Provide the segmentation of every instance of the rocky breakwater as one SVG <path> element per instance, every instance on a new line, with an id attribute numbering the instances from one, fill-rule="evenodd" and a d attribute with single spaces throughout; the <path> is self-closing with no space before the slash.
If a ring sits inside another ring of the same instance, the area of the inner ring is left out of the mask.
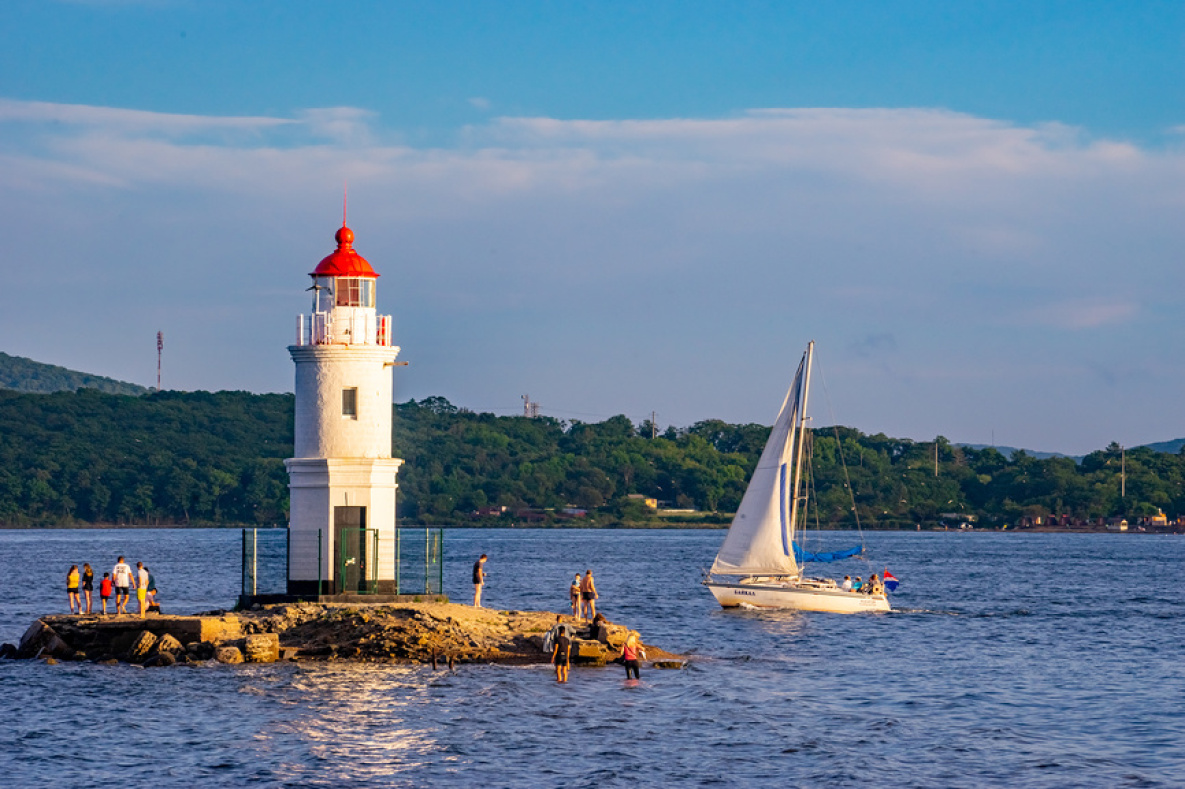
<path id="1" fill-rule="evenodd" d="M 369 605 L 319 604 L 304 603 L 267 606 L 239 612 L 216 612 L 184 617 L 151 616 L 147 617 L 47 616 L 32 624 L 18 646 L 4 645 L 0 656 L 56 660 L 123 661 L 152 667 L 217 660 L 222 663 L 344 660 L 364 662 L 475 663 L 548 663 L 552 654 L 544 649 L 545 638 L 556 623 L 556 613 L 481 609 L 450 603 L 400 603 Z M 619 659 L 628 628 L 608 621 L 593 628 L 585 621 L 562 617 L 575 633 L 571 655 L 575 665 L 601 665 Z M 648 662 L 659 667 L 680 667 L 683 659 L 652 645 L 646 647 Z"/>

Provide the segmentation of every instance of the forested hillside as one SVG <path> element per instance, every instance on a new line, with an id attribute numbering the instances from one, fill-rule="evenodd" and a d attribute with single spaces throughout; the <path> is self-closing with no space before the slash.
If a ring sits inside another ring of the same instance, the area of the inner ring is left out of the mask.
<path id="1" fill-rule="evenodd" d="M 89 523 L 284 524 L 287 516 L 287 479 L 282 460 L 292 454 L 292 396 L 225 392 L 159 392 L 133 398 L 87 389 L 43 395 L 0 390 L 0 525 Z M 566 423 L 548 418 L 503 417 L 460 410 L 439 397 L 395 405 L 394 453 L 408 461 L 400 473 L 400 513 L 404 523 L 471 523 L 474 509 L 505 504 L 508 514 L 475 522 L 518 522 L 527 517 L 560 520 L 565 506 L 589 510 L 589 518 L 577 523 L 648 523 L 657 517 L 628 494 L 651 496 L 673 507 L 726 513 L 736 509 L 769 428 L 709 420 L 652 438 L 649 424 L 635 426 L 623 415 L 597 423 Z M 862 434 L 850 428 L 824 428 L 813 436 L 812 486 L 818 521 L 823 527 L 855 524 L 846 481 L 849 477 L 861 524 L 874 529 L 936 525 L 945 513 L 974 514 L 985 524 L 1016 523 L 1020 517 L 1060 514 L 1081 518 L 1185 513 L 1185 456 L 1143 448 L 1126 451 L 1126 497 L 1120 497 L 1120 453 L 1116 445 L 1087 455 L 1079 465 L 1069 458 L 1036 459 L 1018 451 L 1010 459 L 993 449 L 965 449 L 937 439 L 938 473 L 934 469 L 935 443 Z"/>
<path id="2" fill-rule="evenodd" d="M 71 370 L 63 367 L 41 363 L 24 357 L 12 356 L 0 351 L 0 389 L 9 389 L 19 391 L 48 393 L 62 391 L 75 391 L 81 388 L 89 388 L 114 394 L 137 395 L 145 394 L 149 390 L 144 387 L 109 378 Z"/>

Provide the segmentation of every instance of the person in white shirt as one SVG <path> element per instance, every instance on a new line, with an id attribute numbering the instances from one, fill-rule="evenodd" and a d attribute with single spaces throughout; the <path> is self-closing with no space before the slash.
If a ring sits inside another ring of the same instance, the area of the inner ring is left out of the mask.
<path id="1" fill-rule="evenodd" d="M 139 613 L 141 618 L 145 617 L 147 609 L 147 593 L 149 582 L 149 573 L 144 567 L 142 562 L 137 562 L 136 583 L 136 592 L 139 608 Z"/>
<path id="2" fill-rule="evenodd" d="M 125 563 L 123 556 L 119 556 L 118 560 L 111 573 L 116 595 L 116 615 L 128 613 L 126 609 L 129 600 L 132 583 L 132 571 L 130 566 Z"/>
<path id="3" fill-rule="evenodd" d="M 845 591 L 852 591 L 852 582 L 850 576 L 845 575 L 841 587 Z"/>

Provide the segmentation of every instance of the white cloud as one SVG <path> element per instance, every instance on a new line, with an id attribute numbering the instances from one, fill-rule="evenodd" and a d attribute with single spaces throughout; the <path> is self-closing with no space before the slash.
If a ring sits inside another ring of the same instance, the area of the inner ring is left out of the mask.
<path id="1" fill-rule="evenodd" d="M 112 132 L 125 133 L 154 132 L 180 134 L 216 130 L 246 130 L 259 131 L 293 124 L 294 120 L 266 117 L 207 116 L 163 113 L 86 105 L 76 105 L 0 99 L 0 123 L 52 123 L 105 129 Z"/>
<path id="2" fill-rule="evenodd" d="M 453 147 L 405 146 L 371 111 L 349 107 L 310 109 L 288 117 L 207 117 L 0 99 L 0 233 L 9 240 L 0 266 L 33 259 L 59 283 L 53 306 L 16 304 L 0 315 L 0 334 L 55 348 L 89 343 L 86 353 L 115 360 L 95 373 L 116 374 L 126 355 L 111 333 L 69 330 L 97 304 L 120 305 L 132 288 L 163 317 L 201 315 L 213 282 L 238 284 L 215 294 L 243 298 L 211 322 L 193 318 L 193 387 L 285 388 L 289 371 L 258 334 L 275 329 L 283 345 L 293 311 L 302 308 L 305 264 L 328 252 L 345 180 L 359 249 L 383 272 L 380 299 L 392 299 L 423 387 L 416 395 L 443 393 L 479 405 L 498 395 L 513 405 L 523 385 L 544 403 L 591 412 L 659 408 L 674 425 L 710 416 L 769 421 L 768 391 L 782 391 L 787 347 L 814 337 L 856 392 L 867 393 L 869 370 L 880 383 L 840 420 L 886 430 L 898 420 L 914 435 L 960 435 L 929 404 L 940 398 L 950 419 L 991 411 L 1036 369 L 1058 369 L 1059 385 L 1098 388 L 1098 365 L 1126 353 L 1133 371 L 1166 370 L 1185 333 L 1174 321 L 1184 295 L 1185 151 L 1145 149 L 1057 124 L 1029 126 L 930 109 L 763 109 L 727 118 L 593 121 L 503 117 L 466 127 Z M 146 307 L 106 310 L 104 321 L 150 337 Z M 242 350 L 231 356 L 214 351 L 218 332 Z M 258 298 L 291 281 L 293 300 Z M 1048 404 L 1016 404 L 1048 417 Z M 43 357 L 33 346 L 6 350 Z"/>

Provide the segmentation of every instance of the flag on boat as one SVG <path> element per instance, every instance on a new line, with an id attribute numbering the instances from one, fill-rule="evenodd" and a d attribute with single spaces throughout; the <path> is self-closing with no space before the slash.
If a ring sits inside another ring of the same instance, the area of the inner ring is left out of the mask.
<path id="1" fill-rule="evenodd" d="M 896 590 L 899 584 L 899 580 L 889 572 L 886 567 L 883 573 L 883 582 L 886 589 L 891 592 Z"/>

